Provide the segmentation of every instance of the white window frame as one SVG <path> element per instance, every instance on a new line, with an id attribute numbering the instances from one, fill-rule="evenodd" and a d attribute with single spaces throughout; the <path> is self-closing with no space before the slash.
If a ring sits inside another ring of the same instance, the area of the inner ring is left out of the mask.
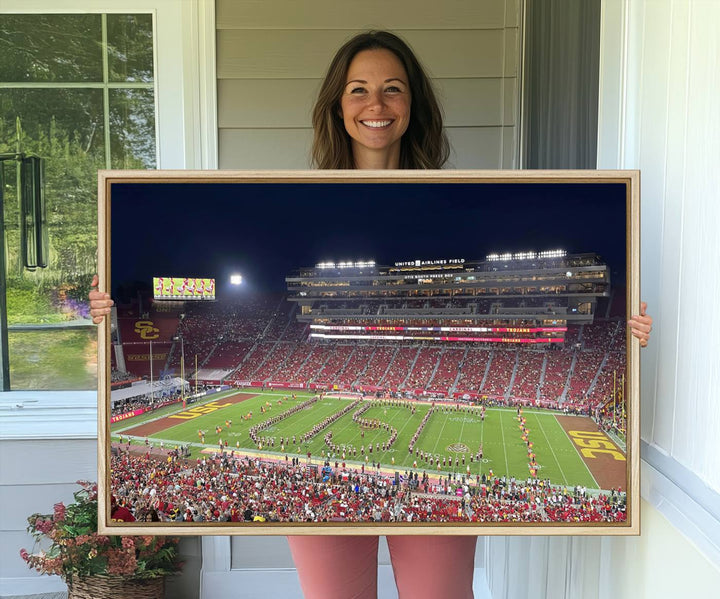
<path id="1" fill-rule="evenodd" d="M 0 0 L 0 14 L 67 14 L 110 13 L 121 14 L 144 13 L 153 15 L 157 167 L 164 169 L 217 169 L 217 130 L 215 44 L 215 8 L 213 0 L 26 0 L 20 3 L 15 0 Z M 77 391 L 71 392 L 25 390 L 0 392 L 3 425 L 0 429 L 0 439 L 97 438 L 97 393 L 93 391 Z M 55 423 L 51 429 L 41 431 L 28 416 L 28 410 L 18 405 L 43 410 L 43 417 Z M 57 412 L 57 419 L 45 411 Z"/>

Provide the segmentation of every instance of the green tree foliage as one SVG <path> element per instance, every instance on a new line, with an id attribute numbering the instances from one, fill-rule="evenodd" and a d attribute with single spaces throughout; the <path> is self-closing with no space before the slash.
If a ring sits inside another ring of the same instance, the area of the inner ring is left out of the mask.
<path id="1" fill-rule="evenodd" d="M 84 291 L 77 288 L 88 275 L 97 269 L 97 169 L 103 167 L 102 157 L 95 152 L 88 151 L 77 130 L 70 132 L 59 126 L 54 116 L 48 116 L 48 123 L 34 122 L 29 129 L 23 129 L 18 136 L 15 130 L 15 122 L 0 118 L 0 152 L 13 152 L 18 147 L 25 153 L 39 155 L 45 159 L 45 195 L 47 207 L 47 223 L 50 241 L 50 259 L 48 268 L 31 272 L 23 268 L 20 251 L 19 209 L 15 179 L 15 161 L 5 162 L 4 210 L 9 306 L 18 306 L 9 299 L 15 291 L 26 290 L 30 282 L 38 295 L 49 296 L 54 289 L 63 286 L 76 291 L 70 295 L 79 298 Z M 11 143 L 6 142 L 14 138 L 18 141 Z M 8 314 L 13 321 L 13 311 Z"/>
<path id="2" fill-rule="evenodd" d="M 92 276 L 97 270 L 97 169 L 155 168 L 155 132 L 152 15 L 108 14 L 4 14 L 0 16 L 0 88 L 0 153 L 35 155 L 44 159 L 49 255 L 49 267 L 32 271 L 23 268 L 20 244 L 20 213 L 14 159 L 0 163 L 4 174 L 2 213 L 5 221 L 1 239 L 6 253 L 8 325 L 31 324 L 51 327 L 31 332 L 11 330 L 9 355 L 12 387 L 17 388 L 94 388 L 95 330 L 59 330 L 52 325 L 88 315 L 87 297 Z"/>
<path id="3" fill-rule="evenodd" d="M 54 14 L 0 14 L 0 50 L 4 59 L 0 62 L 0 81 L 13 82 L 89 82 L 102 80 L 102 59 L 101 14 L 58 15 Z"/>
<path id="4" fill-rule="evenodd" d="M 152 89 L 112 89 L 108 90 L 110 131 L 106 131 L 104 90 L 96 84 L 103 84 L 103 51 L 107 49 L 109 82 L 153 83 L 152 15 L 107 15 L 107 48 L 102 45 L 102 15 L 56 14 L 52 15 L 0 15 L 0 81 L 18 83 L 86 84 L 92 87 L 0 88 L 0 153 L 24 152 L 45 158 L 45 193 L 50 244 L 49 268 L 29 272 L 21 265 L 19 215 L 14 161 L 5 162 L 4 212 L 5 228 L 3 235 L 6 248 L 9 296 L 17 291 L 28 302 L 27 289 L 34 286 L 35 308 L 15 312 L 22 302 L 11 300 L 11 322 L 51 304 L 57 308 L 57 299 L 86 299 L 92 273 L 97 271 L 97 170 L 104 168 L 153 168 L 155 164 L 154 96 Z M 105 147 L 110 148 L 108 164 Z"/>

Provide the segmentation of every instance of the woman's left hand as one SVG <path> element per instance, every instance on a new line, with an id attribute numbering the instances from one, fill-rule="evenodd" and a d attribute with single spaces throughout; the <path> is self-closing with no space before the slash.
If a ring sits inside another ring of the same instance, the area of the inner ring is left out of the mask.
<path id="1" fill-rule="evenodd" d="M 631 332 L 639 341 L 641 347 L 646 347 L 648 344 L 653 321 L 652 317 L 646 314 L 647 305 L 645 301 L 640 303 L 640 315 L 634 315 L 628 322 Z"/>

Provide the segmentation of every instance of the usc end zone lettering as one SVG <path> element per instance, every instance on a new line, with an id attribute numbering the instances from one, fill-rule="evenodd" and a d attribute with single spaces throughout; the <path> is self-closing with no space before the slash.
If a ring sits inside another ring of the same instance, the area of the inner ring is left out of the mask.
<path id="1" fill-rule="evenodd" d="M 219 409 L 233 405 L 232 403 L 227 403 L 221 404 L 217 402 L 210 402 L 210 403 L 190 409 L 179 414 L 169 416 L 169 418 L 180 419 L 184 419 L 186 420 L 196 418 L 213 412 Z"/>
<path id="2" fill-rule="evenodd" d="M 589 458 L 597 458 L 597 454 L 607 454 L 612 456 L 614 460 L 621 461 L 626 461 L 625 457 L 616 447 L 602 432 L 580 431 L 570 430 L 568 433 L 573 442 L 579 447 L 583 456 Z"/>

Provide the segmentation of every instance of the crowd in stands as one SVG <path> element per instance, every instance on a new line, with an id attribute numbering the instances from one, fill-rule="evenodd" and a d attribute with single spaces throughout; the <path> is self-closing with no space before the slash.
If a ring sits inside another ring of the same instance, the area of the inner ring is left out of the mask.
<path id="1" fill-rule="evenodd" d="M 369 367 L 370 360 L 374 354 L 376 349 L 374 346 L 360 345 L 355 347 L 349 346 L 345 346 L 348 354 L 344 362 L 344 367 L 340 370 L 338 375 L 334 382 L 340 385 L 347 386 L 352 385 L 356 380 L 358 385 L 364 384 L 362 378 Z M 323 377 L 318 380 L 333 383 L 333 374 L 324 369 Z"/>
<path id="2" fill-rule="evenodd" d="M 342 345 L 324 347 L 323 355 L 326 359 L 318 366 L 316 381 L 330 383 L 334 381 L 343 381 L 343 375 L 347 369 L 348 362 L 352 356 L 358 353 L 352 346 Z M 353 370 L 353 374 L 347 373 L 347 383 L 340 383 L 344 385 L 349 385 L 355 381 L 357 370 Z M 314 352 L 313 364 L 317 364 L 323 358 Z M 307 376 L 307 372 L 303 371 L 303 376 Z M 310 380 L 309 377 L 301 380 Z"/>
<path id="3" fill-rule="evenodd" d="M 309 381 L 322 370 L 324 364 L 333 357 L 334 352 L 332 346 L 315 344 L 306 346 L 304 353 L 306 357 L 299 367 L 289 374 L 292 380 Z"/>
<path id="4" fill-rule="evenodd" d="M 237 366 L 238 356 L 244 356 L 249 352 L 253 345 L 252 341 L 239 341 L 232 339 L 223 339 L 215 346 L 210 355 L 203 363 L 203 368 L 210 369 L 232 370 Z M 186 360 L 185 373 L 190 372 L 188 365 L 192 370 L 193 364 L 187 360 L 193 357 L 186 354 Z"/>
<path id="5" fill-rule="evenodd" d="M 245 299 L 243 303 L 225 304 L 221 302 L 190 304 L 179 319 L 178 336 L 183 338 L 186 379 L 194 369 L 194 355 L 198 354 L 199 366 L 220 374 L 210 377 L 247 385 L 249 381 L 289 383 L 346 389 L 381 389 L 438 394 L 468 393 L 483 396 L 536 400 L 540 406 L 559 401 L 591 411 L 612 393 L 613 383 L 624 372 L 626 331 L 623 320 L 597 320 L 593 325 L 569 325 L 563 345 L 541 350 L 516 344 L 437 344 L 427 341 L 410 345 L 376 340 L 320 340 L 308 338 L 309 324 L 295 320 L 297 306 L 277 296 L 255 300 Z M 386 305 L 393 308 L 458 309 L 473 305 L 473 310 L 492 311 L 503 301 L 517 310 L 545 305 L 547 298 L 493 299 L 439 297 L 435 298 L 388 298 Z M 176 338 L 165 369 L 178 375 L 181 350 Z M 327 310 L 339 310 L 343 305 L 328 303 Z M 610 313 L 610 302 L 604 301 L 604 314 Z M 350 302 L 345 309 L 360 308 L 360 304 Z M 437 324 L 425 319 L 416 323 Z M 500 321 L 485 324 L 503 325 Z"/>
<path id="6" fill-rule="evenodd" d="M 309 380 L 310 377 L 303 379 L 298 376 L 298 371 L 309 361 L 313 361 L 312 356 L 318 346 L 302 344 L 295 344 L 292 352 L 281 366 L 283 376 L 288 380 Z M 315 374 L 314 370 L 311 374 Z"/>
<path id="7" fill-rule="evenodd" d="M 493 352 L 491 368 L 492 376 L 488 376 L 482 388 L 483 394 L 492 395 L 504 395 L 511 381 L 516 362 L 517 355 L 517 351 L 497 350 Z"/>
<path id="8" fill-rule="evenodd" d="M 441 353 L 439 362 L 436 370 L 431 380 L 428 384 L 428 387 L 433 390 L 438 390 L 447 393 L 453 386 L 460 372 L 461 364 L 468 350 L 464 349 L 449 349 Z"/>
<path id="9" fill-rule="evenodd" d="M 112 405 L 111 416 L 116 416 L 140 410 L 148 411 L 157 409 L 180 401 L 182 393 L 178 392 L 169 394 L 165 394 L 161 397 L 148 394 L 132 397 L 122 400 L 114 401 Z"/>
<path id="10" fill-rule="evenodd" d="M 518 351 L 517 366 L 512 386 L 511 395 L 518 397 L 522 397 L 535 399 L 540 385 L 540 378 L 543 372 L 543 365 L 545 361 L 545 352 L 529 351 Z"/>
<path id="11" fill-rule="evenodd" d="M 117 504 L 126 508 L 139 521 L 188 522 L 264 522 L 541 522 L 620 522 L 625 520 L 625 494 L 619 489 L 607 494 L 591 495 L 581 488 L 568 489 L 552 486 L 548 481 L 532 478 L 517 480 L 494 476 L 470 479 L 456 475 L 450 478 L 431 479 L 425 474 L 406 472 L 399 484 L 380 469 L 346 468 L 326 462 L 322 468 L 301 464 L 298 458 L 276 462 L 262 462 L 258 459 L 226 452 L 192 462 L 179 457 L 177 451 L 167 453 L 163 460 L 156 460 L 151 454 L 137 455 L 122 450 L 111 452 L 111 492 Z"/>
<path id="12" fill-rule="evenodd" d="M 475 392 L 480 390 L 484 382 L 491 354 L 490 350 L 471 348 L 468 352 L 464 360 L 457 385 L 459 389 Z"/>
<path id="13" fill-rule="evenodd" d="M 399 349 L 398 347 L 386 346 L 376 346 L 367 363 L 367 369 L 362 372 L 356 383 L 359 386 L 378 386 L 388 370 L 389 366 L 394 359 L 395 354 Z"/>
<path id="14" fill-rule="evenodd" d="M 605 353 L 597 350 L 576 353 L 576 359 L 567 392 L 567 399 L 570 401 L 581 401 L 585 398 L 604 359 Z"/>
<path id="15" fill-rule="evenodd" d="M 411 389 L 417 389 L 415 388 L 425 389 L 428 385 L 434 374 L 443 350 L 439 348 L 422 347 L 418 353 L 413 367 L 405 382 L 405 386 Z"/>
<path id="16" fill-rule="evenodd" d="M 111 369 L 111 383 L 130 382 L 137 380 L 140 378 L 128 372 L 123 372 L 115 369 Z"/>
<path id="17" fill-rule="evenodd" d="M 382 386 L 393 389 L 406 386 L 405 382 L 416 358 L 420 350 L 418 347 L 400 347 L 396 353 L 385 375 L 378 383 Z"/>
<path id="18" fill-rule="evenodd" d="M 282 369 L 283 365 L 294 350 L 296 346 L 292 344 L 278 342 L 273 349 L 272 358 L 267 360 L 259 367 L 257 371 L 253 373 L 253 378 L 257 380 L 262 380 L 271 379 L 275 373 L 280 373 L 281 380 L 285 380 L 285 373 Z"/>
<path id="19" fill-rule="evenodd" d="M 561 350 L 546 352 L 546 365 L 543 380 L 543 384 L 540 391 L 540 400 L 554 400 L 562 396 L 575 355 L 571 350 Z"/>
<path id="20" fill-rule="evenodd" d="M 236 380 L 250 380 L 253 375 L 267 359 L 274 349 L 275 343 L 257 343 L 243 359 L 238 369 L 227 378 L 231 381 Z"/>

